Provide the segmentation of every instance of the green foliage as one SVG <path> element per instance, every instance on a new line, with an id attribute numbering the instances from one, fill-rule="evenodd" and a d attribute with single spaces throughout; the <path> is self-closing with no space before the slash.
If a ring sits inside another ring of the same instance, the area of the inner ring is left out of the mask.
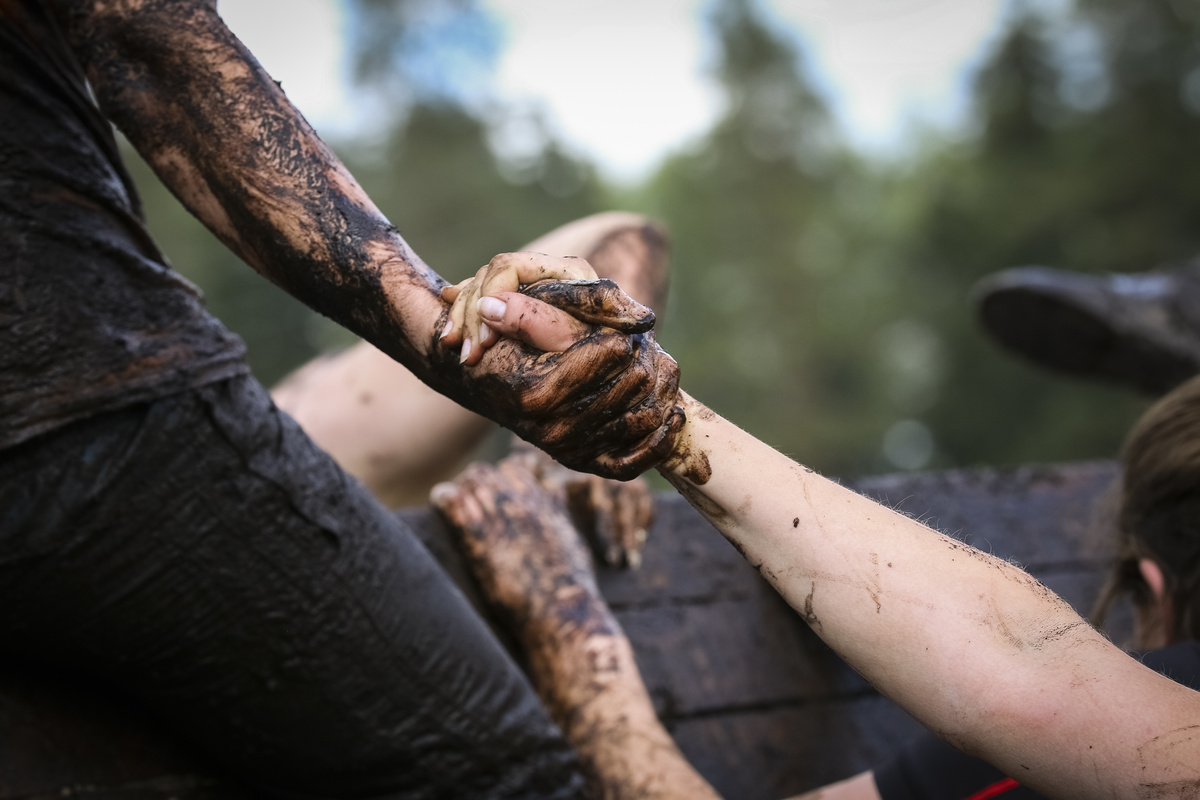
<path id="1" fill-rule="evenodd" d="M 900 163 L 873 163 L 845 149 L 796 43 L 774 28 L 753 0 L 719 0 L 710 19 L 718 57 L 712 74 L 727 98 L 727 112 L 699 142 L 668 159 L 644 185 L 620 191 L 603 185 L 592 166 L 565 151 L 536 120 L 526 120 L 534 144 L 520 162 L 498 159 L 488 141 L 510 109 L 484 108 L 467 84 L 495 55 L 494 23 L 470 0 L 352 0 L 358 75 L 402 111 L 375 144 L 341 142 L 341 156 L 417 251 L 449 280 L 464 278 L 489 259 L 573 218 L 617 204 L 656 215 L 673 231 L 676 269 L 661 340 L 680 361 L 688 390 L 777 447 L 827 472 L 846 474 L 911 467 L 1110 457 L 1143 402 L 1115 389 L 1072 382 L 1019 362 L 987 342 L 973 320 L 970 289 L 984 274 L 1032 262 L 1090 271 L 1135 271 L 1190 257 L 1200 250 L 1200 162 L 1190 152 L 1200 137 L 1200 14 L 1189 0 L 1083 0 L 1061 19 L 1021 10 L 974 80 L 975 115 L 970 135 L 950 142 L 930 137 L 922 151 Z M 151 225 L 179 269 L 203 286 L 216 313 L 247 340 L 255 372 L 268 384 L 318 351 L 350 340 L 242 266 L 149 181 L 145 190 Z"/>

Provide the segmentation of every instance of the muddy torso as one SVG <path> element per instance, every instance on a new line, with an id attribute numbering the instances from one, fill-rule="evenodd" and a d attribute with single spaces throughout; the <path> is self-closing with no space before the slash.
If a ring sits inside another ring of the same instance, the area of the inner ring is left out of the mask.
<path id="1" fill-rule="evenodd" d="M 92 102 L 84 77 L 49 9 L 35 0 L 0 0 L 0 449 L 74 420 L 246 372 L 242 343 L 204 310 L 198 290 L 170 269 L 145 230 L 136 193 L 120 161 L 111 128 Z"/>

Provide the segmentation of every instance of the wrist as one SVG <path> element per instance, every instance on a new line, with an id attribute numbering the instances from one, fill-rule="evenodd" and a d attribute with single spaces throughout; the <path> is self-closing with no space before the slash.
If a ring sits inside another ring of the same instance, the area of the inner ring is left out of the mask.
<path id="1" fill-rule="evenodd" d="M 400 252 L 391 253 L 378 264 L 379 286 L 391 309 L 394 321 L 417 356 L 427 363 L 431 361 L 449 313 L 449 304 L 442 300 L 440 290 L 447 283 L 415 255 L 402 242 L 398 242 Z"/>
<path id="2" fill-rule="evenodd" d="M 684 425 L 674 439 L 671 453 L 658 468 L 661 474 L 674 484 L 679 479 L 684 479 L 697 486 L 706 484 L 713 473 L 705 441 L 707 437 L 704 428 L 719 417 L 713 411 L 680 389 L 679 400 L 685 414 Z"/>

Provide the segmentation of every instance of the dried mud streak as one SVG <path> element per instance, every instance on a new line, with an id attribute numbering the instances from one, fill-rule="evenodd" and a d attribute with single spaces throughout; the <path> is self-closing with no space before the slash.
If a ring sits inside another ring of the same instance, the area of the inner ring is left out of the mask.
<path id="1" fill-rule="evenodd" d="M 70 5 L 69 31 L 103 107 L 176 194 L 229 246 L 271 280 L 406 365 L 433 388 L 539 444 L 570 466 L 628 480 L 663 459 L 684 419 L 677 403 L 678 368 L 647 334 L 634 338 L 603 328 L 568 352 L 550 357 L 511 342 L 492 348 L 485 366 L 464 371 L 454 353 L 442 351 L 435 340 L 447 313 L 438 293 L 444 283 L 410 249 L 254 59 L 226 29 L 211 3 L 148 0 L 106 6 L 98 13 L 86 1 Z M 425 332 L 405 328 L 415 306 L 443 309 L 441 318 Z M 600 310 L 616 303 L 610 296 L 594 303 Z"/>
<path id="2" fill-rule="evenodd" d="M 685 499 L 711 522 L 717 524 L 729 519 L 729 512 L 716 502 L 707 496 L 702 490 L 686 477 L 677 473 L 664 471 L 664 476 L 679 493 Z M 745 557 L 745 552 L 742 546 L 735 541 L 730 540 L 738 551 Z"/>
<path id="3" fill-rule="evenodd" d="M 810 591 L 804 601 L 803 618 L 814 630 L 818 631 L 822 628 L 822 624 L 814 609 L 815 581 L 811 581 Z"/>
<path id="4" fill-rule="evenodd" d="M 720 507 L 708 498 L 697 492 L 696 487 L 705 485 L 712 478 L 712 467 L 708 455 L 697 439 L 693 430 L 686 435 L 678 439 L 667 465 L 672 473 L 684 479 L 680 481 L 673 480 L 671 475 L 666 476 L 675 488 L 686 498 L 692 501 L 694 496 L 704 497 L 704 502 L 711 506 Z M 698 420 L 709 421 L 717 418 L 715 412 L 692 399 L 690 403 L 691 412 Z M 721 508 L 720 516 L 727 517 L 727 512 Z M 700 511 L 704 509 L 693 502 Z"/>
<path id="5" fill-rule="evenodd" d="M 1177 747 L 1190 744 L 1200 733 L 1200 725 L 1191 725 L 1169 731 L 1151 739 L 1138 747 L 1136 753 L 1137 760 L 1144 771 L 1156 767 L 1161 771 L 1166 757 L 1170 757 L 1173 764 L 1182 765 L 1181 757 L 1170 753 Z M 1149 798 L 1191 798 L 1200 796 L 1200 769 L 1193 767 L 1193 776 L 1164 781 L 1153 781 L 1140 784 L 1140 797 Z"/>
<path id="6" fill-rule="evenodd" d="M 649 308 L 631 299 L 611 279 L 602 278 L 595 280 L 543 280 L 522 287 L 521 293 L 567 312 L 575 318 L 587 323 L 609 327 L 626 334 L 646 333 L 653 328 L 656 320 L 655 313 Z"/>

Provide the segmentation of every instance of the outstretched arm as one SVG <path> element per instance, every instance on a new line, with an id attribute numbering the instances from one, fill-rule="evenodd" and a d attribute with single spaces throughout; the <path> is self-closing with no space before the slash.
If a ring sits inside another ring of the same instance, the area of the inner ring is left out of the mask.
<path id="1" fill-rule="evenodd" d="M 439 294 L 446 283 L 418 258 L 262 68 L 222 23 L 213 0 L 51 0 L 103 108 L 181 201 L 246 263 L 315 309 L 341 323 L 411 369 L 425 383 L 581 467 L 627 477 L 661 460 L 682 420 L 675 403 L 676 367 L 649 339 L 635 339 L 610 327 L 586 326 L 588 335 L 561 355 L 548 361 L 520 342 L 499 343 L 472 369 L 459 364 L 459 351 L 437 345 L 449 308 Z M 608 423 L 627 408 L 638 408 L 638 425 L 618 429 Z M 542 320 L 571 320 L 542 306 Z"/>
<path id="2" fill-rule="evenodd" d="M 787 458 L 684 394 L 687 422 L 661 472 L 764 576 L 832 648 L 879 689 L 956 747 L 990 762 L 1020 782 L 1055 798 L 1194 796 L 1200 782 L 1200 694 L 1155 673 L 1125 654 L 1080 618 L 1070 606 L 1020 568 L 979 551 L 844 488 Z M 870 789 L 868 775 L 838 788 L 853 798 Z"/>
<path id="3" fill-rule="evenodd" d="M 271 391 L 276 404 L 296 419 L 308 435 L 389 506 L 425 504 L 431 487 L 461 470 L 477 443 L 492 429 L 491 423 L 425 386 L 411 372 L 368 343 L 363 342 L 337 354 L 320 357 L 300 368 Z M 525 246 L 523 251 L 581 256 L 602 276 L 612 279 L 632 298 L 658 311 L 665 295 L 669 250 L 665 232 L 641 215 L 608 211 L 569 223 Z M 572 472 L 562 491 L 589 489 L 588 508 L 595 511 L 595 535 L 609 548 L 609 561 L 637 560 L 648 518 L 648 493 L 643 482 L 616 483 Z M 566 476 L 567 471 L 540 456 L 548 477 Z M 551 343 L 542 343 L 541 349 L 556 349 Z"/>
<path id="4" fill-rule="evenodd" d="M 996 765 L 1018 781 L 1053 797 L 1186 797 L 1200 784 L 1200 695 L 1156 674 L 1122 652 L 1080 618 L 1064 601 L 1019 568 L 934 531 L 822 477 L 777 452 L 690 398 L 685 398 L 688 420 L 672 459 L 659 471 L 745 555 L 828 644 L 873 684 L 949 742 Z"/>

